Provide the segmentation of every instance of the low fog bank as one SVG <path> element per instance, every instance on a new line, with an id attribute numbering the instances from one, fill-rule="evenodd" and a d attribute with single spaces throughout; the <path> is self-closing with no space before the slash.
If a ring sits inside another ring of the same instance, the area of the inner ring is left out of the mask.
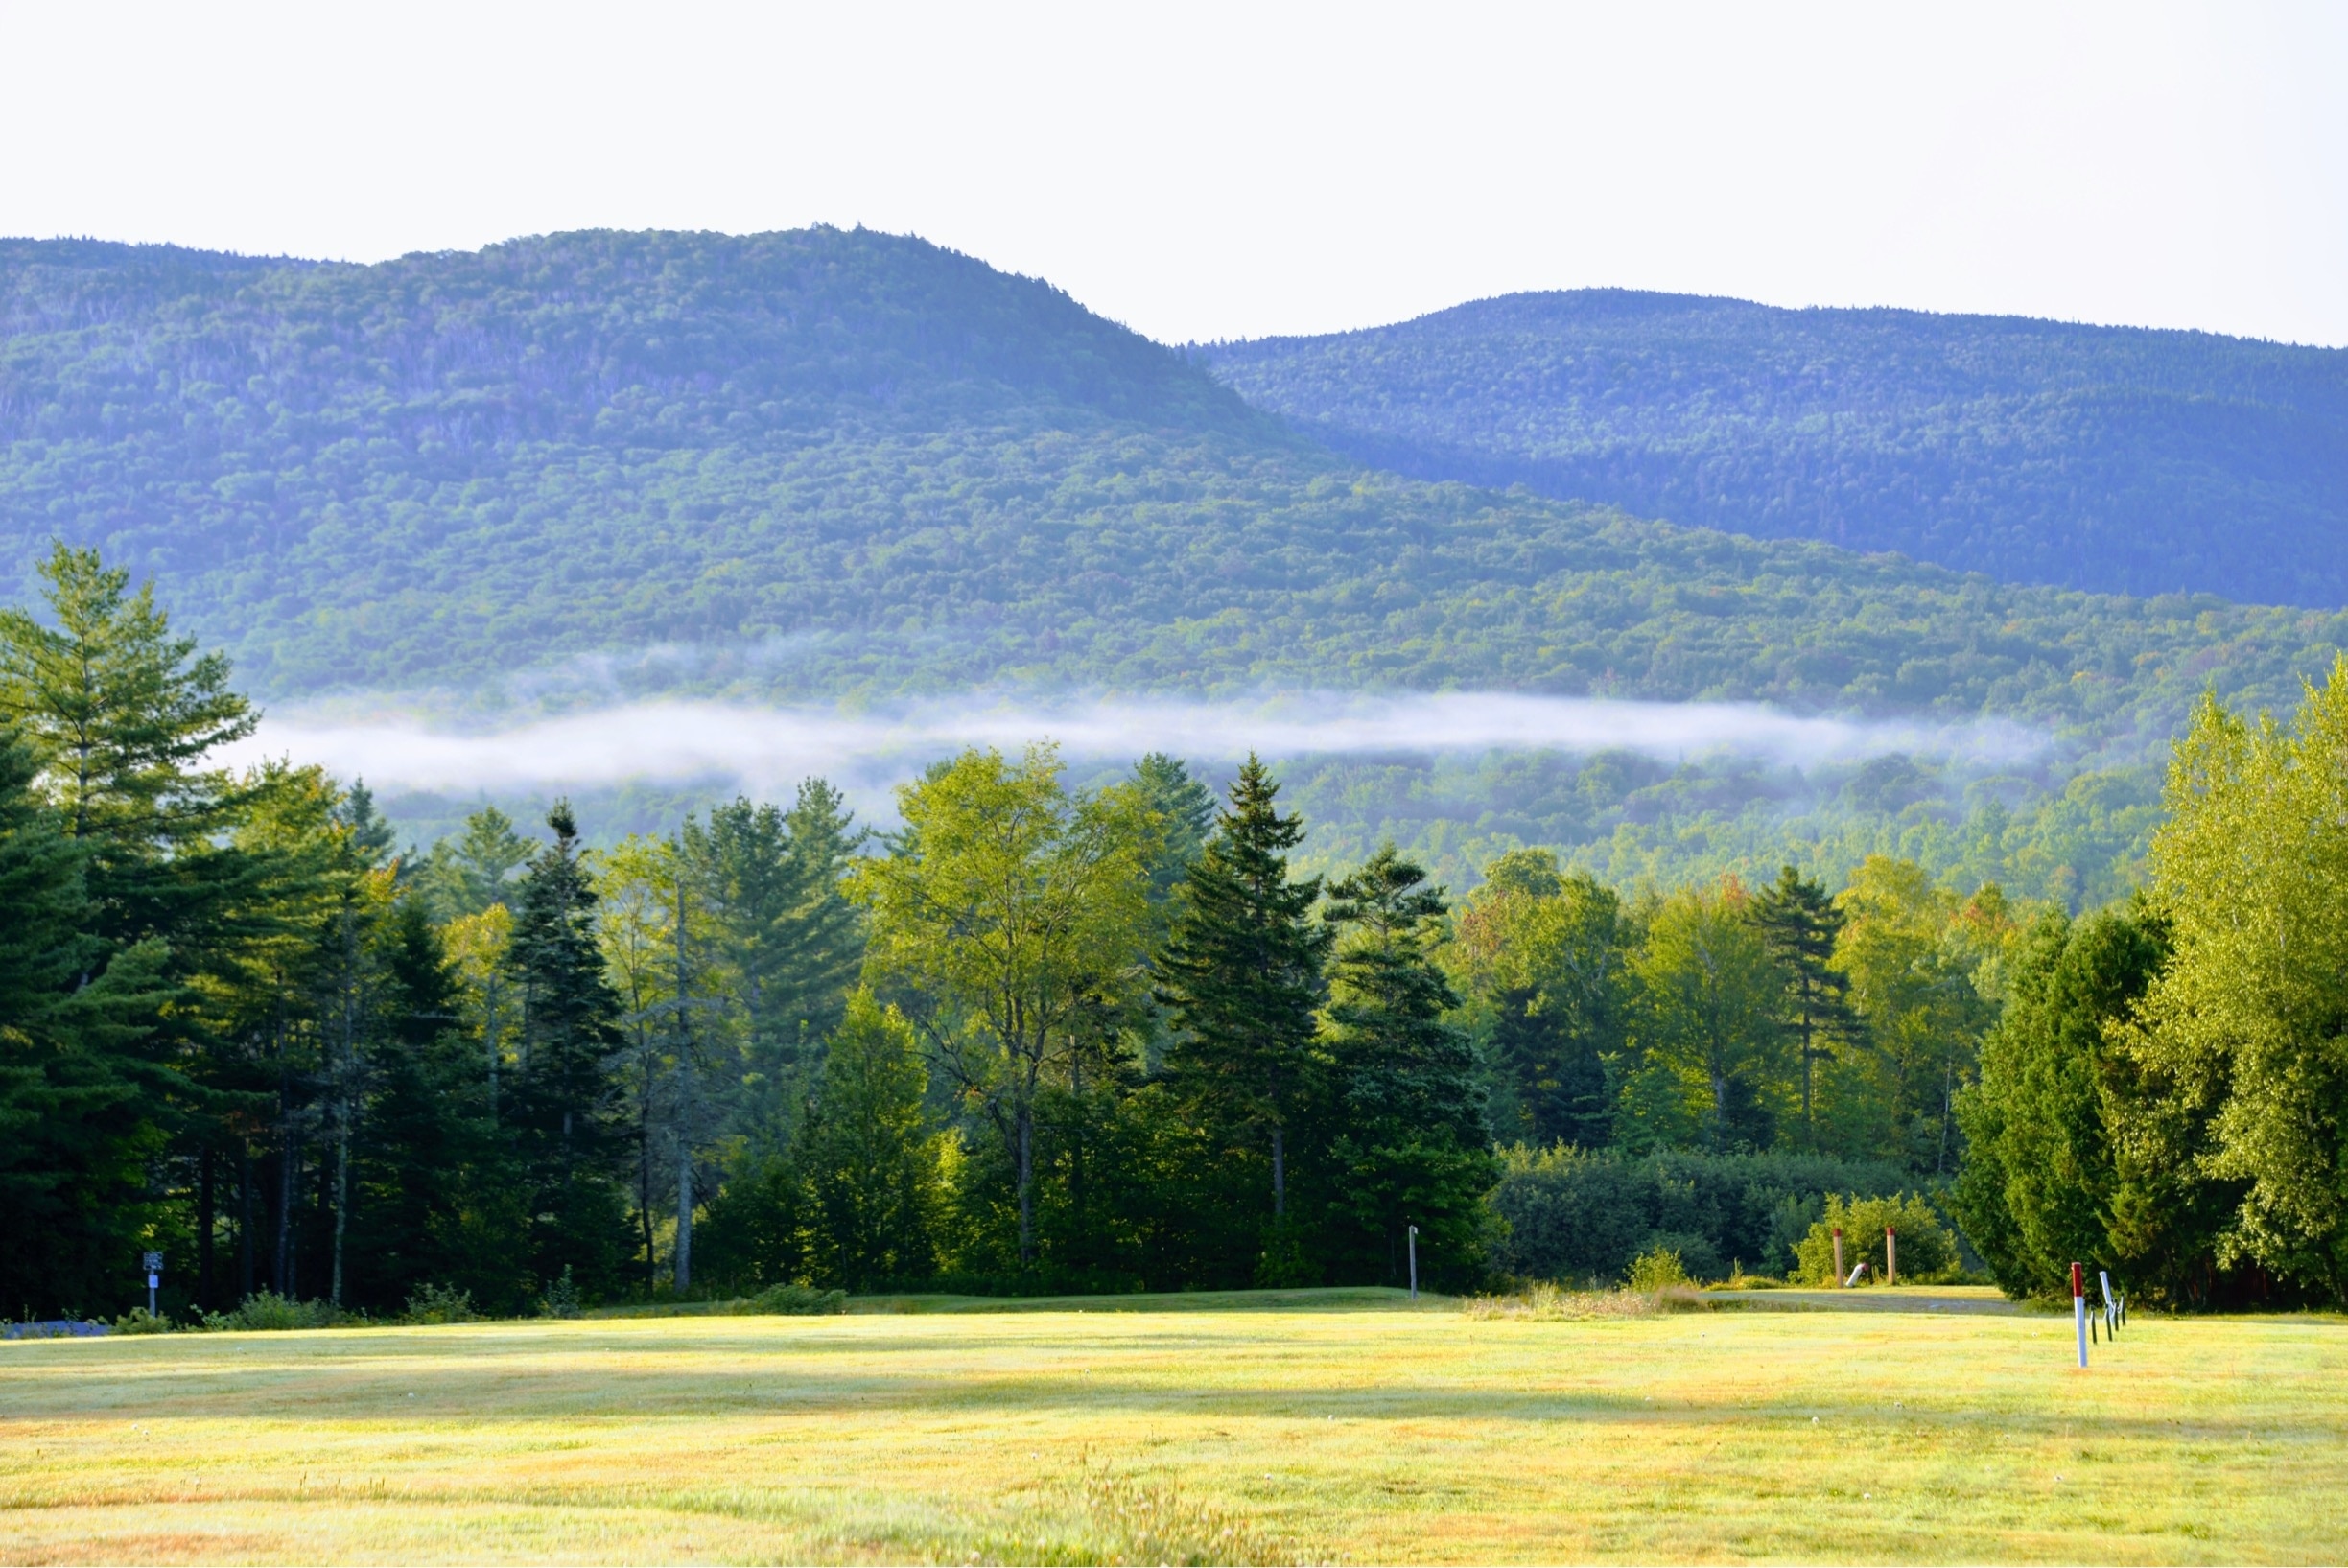
<path id="1" fill-rule="evenodd" d="M 1270 759 L 1351 755 L 1425 756 L 1491 751 L 1624 752 L 1671 762 L 1728 755 L 1792 767 L 1843 764 L 1898 752 L 1981 767 L 2012 766 L 2043 754 L 2050 737 L 2003 720 L 1951 725 L 1794 715 L 1749 704 L 1639 702 L 1486 693 L 1440 693 L 1379 698 L 1306 693 L 1238 702 L 1105 701 L 1050 706 L 939 701 L 877 713 L 664 701 L 622 705 L 494 730 L 449 730 L 411 715 L 366 719 L 279 714 L 222 759 L 235 766 L 282 756 L 388 790 L 501 794 L 542 789 L 599 789 L 632 781 L 720 783 L 755 795 L 781 797 L 806 776 L 820 775 L 868 802 L 935 760 L 972 744 L 1015 750 L 1041 738 L 1058 742 L 1070 761 L 1126 760 L 1156 749 L 1201 761 L 1231 761 L 1253 750 Z"/>

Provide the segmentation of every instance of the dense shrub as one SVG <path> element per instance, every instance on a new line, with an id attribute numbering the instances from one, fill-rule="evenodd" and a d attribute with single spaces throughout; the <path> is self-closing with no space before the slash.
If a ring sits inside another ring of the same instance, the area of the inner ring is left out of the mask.
<path id="1" fill-rule="evenodd" d="M 1784 1273 L 1796 1263 L 1794 1248 L 1822 1214 L 1831 1192 L 1876 1196 L 1897 1193 L 1913 1180 L 1892 1164 L 1789 1155 L 1712 1156 L 1676 1152 L 1640 1158 L 1563 1147 L 1538 1151 L 1520 1146 L 1502 1152 L 1502 1176 L 1491 1202 L 1510 1232 L 1495 1252 L 1495 1264 L 1505 1272 L 1529 1279 L 1610 1282 L 1621 1278 L 1636 1256 L 1659 1249 L 1675 1252 L 1694 1278 L 1722 1278 L 1737 1264 L 1753 1273 Z"/>
<path id="2" fill-rule="evenodd" d="M 408 1299 L 405 1321 L 411 1324 L 431 1325 L 470 1322 L 478 1320 L 469 1292 L 426 1282 L 411 1293 Z"/>
<path id="3" fill-rule="evenodd" d="M 735 1304 L 732 1310 L 747 1315 L 827 1315 L 844 1313 L 846 1309 L 846 1292 L 835 1289 L 822 1289 L 797 1284 L 780 1284 L 767 1289 L 742 1302 Z"/>
<path id="4" fill-rule="evenodd" d="M 566 1263 L 560 1275 L 549 1285 L 540 1306 L 541 1316 L 557 1319 L 575 1319 L 582 1315 L 584 1304 L 581 1293 L 575 1279 L 572 1267 Z"/>
<path id="5" fill-rule="evenodd" d="M 1796 1246 L 1796 1277 L 1805 1284 L 1825 1285 L 1836 1283 L 1832 1231 L 1839 1226 L 1843 1231 L 1843 1269 L 1867 1261 L 1871 1282 L 1883 1282 L 1887 1264 L 1886 1228 L 1894 1229 L 1898 1242 L 1898 1277 L 1916 1284 L 1946 1280 L 1958 1272 L 1959 1258 L 1954 1236 L 1926 1199 L 1916 1195 L 1845 1200 L 1839 1194 L 1826 1197 L 1824 1212 Z"/>
<path id="6" fill-rule="evenodd" d="M 246 1299 L 239 1306 L 223 1314 L 206 1314 L 203 1320 L 203 1328 L 213 1331 L 278 1331 L 326 1328 L 345 1325 L 358 1320 L 353 1316 L 322 1300 L 297 1300 L 265 1290 Z"/>
<path id="7" fill-rule="evenodd" d="M 1685 1287 L 1693 1282 L 1686 1269 L 1680 1252 L 1675 1249 L 1658 1246 L 1641 1254 L 1633 1260 L 1626 1274 L 1625 1285 L 1632 1291 L 1656 1293 L 1677 1287 Z"/>

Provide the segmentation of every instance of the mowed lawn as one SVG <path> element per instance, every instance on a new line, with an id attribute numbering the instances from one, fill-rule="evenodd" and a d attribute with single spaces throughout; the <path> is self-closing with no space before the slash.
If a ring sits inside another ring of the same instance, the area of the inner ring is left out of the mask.
<path id="1" fill-rule="evenodd" d="M 2348 1560 L 2348 1323 L 2324 1317 L 2172 1321 L 2144 1316 L 2084 1375 L 2072 1368 L 2068 1318 L 1916 1312 L 1718 1312 L 1561 1322 L 1479 1318 L 1427 1302 L 1413 1311 L 1358 1293 L 1278 1310 L 1007 1311 L 802 1318 L 652 1319 L 0 1345 L 0 1558 L 10 1562 L 512 1560 L 1307 1560 L 1811 1559 L 2157 1561 Z"/>

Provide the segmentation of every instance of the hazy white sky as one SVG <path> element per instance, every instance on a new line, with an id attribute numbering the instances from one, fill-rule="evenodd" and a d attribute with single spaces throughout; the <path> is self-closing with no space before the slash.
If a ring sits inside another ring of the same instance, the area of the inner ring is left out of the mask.
<path id="1" fill-rule="evenodd" d="M 1608 284 L 1735 294 L 1781 303 L 1879 303 L 2182 326 L 2348 345 L 2348 4 L 1903 5 L 1183 5 L 578 4 L 31 5 L 0 1 L 0 234 L 73 234 L 364 260 L 590 224 L 759 230 L 821 221 L 913 232 L 1061 285 L 1086 303 L 1163 339 L 1344 329 L 1511 290 Z"/>

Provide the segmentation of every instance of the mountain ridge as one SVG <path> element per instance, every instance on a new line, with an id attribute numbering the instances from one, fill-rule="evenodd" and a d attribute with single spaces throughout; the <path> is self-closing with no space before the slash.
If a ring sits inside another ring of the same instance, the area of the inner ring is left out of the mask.
<path id="1" fill-rule="evenodd" d="M 1280 686 L 1757 699 L 1809 711 L 1996 713 L 2079 732 L 2090 748 L 2168 732 L 2201 687 L 2278 703 L 2348 635 L 2340 617 L 2183 595 L 2142 599 L 2064 594 L 1872 554 L 1644 522 L 1620 510 L 1370 470 L 1250 405 L 1188 356 L 1098 317 L 1059 291 L 912 238 L 820 228 L 760 236 L 589 231 L 372 265 L 293 264 L 70 242 L 0 244 L 0 542 L 21 573 L 50 536 L 95 544 L 158 580 L 190 627 L 226 645 L 262 695 L 495 688 L 517 673 L 680 643 L 704 650 L 698 666 L 630 678 L 782 701 L 863 699 L 992 687 L 1210 694 Z"/>
<path id="2" fill-rule="evenodd" d="M 1515 293 L 1356 332 L 1190 346 L 1188 351 L 1244 394 L 1355 459 L 1417 478 L 1505 485 L 1762 537 L 1809 537 L 2022 581 L 2139 595 L 2198 588 L 2240 599 L 2331 608 L 2348 597 L 2348 352 L 2170 329 L 2096 327 L 2022 317 L 1823 307 L 1792 310 L 1722 297 L 1602 290 Z"/>

